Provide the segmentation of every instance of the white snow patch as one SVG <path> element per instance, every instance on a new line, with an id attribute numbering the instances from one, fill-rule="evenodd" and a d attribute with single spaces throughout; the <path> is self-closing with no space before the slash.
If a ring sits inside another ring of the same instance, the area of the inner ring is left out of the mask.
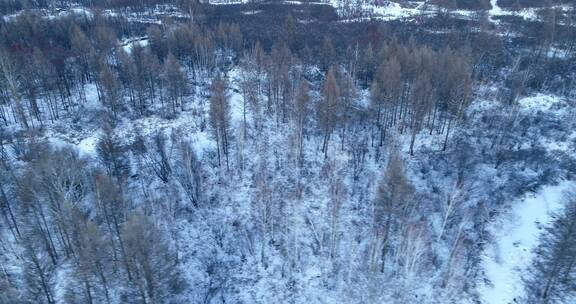
<path id="1" fill-rule="evenodd" d="M 330 3 L 322 2 L 308 2 L 296 1 L 289 0 L 281 2 L 286 4 L 301 5 L 305 5 L 303 4 L 310 5 L 330 5 Z"/>
<path id="2" fill-rule="evenodd" d="M 389 1 L 384 1 L 380 3 L 363 3 L 361 6 L 362 13 L 366 15 L 369 19 L 370 18 L 386 21 L 396 20 L 411 17 L 425 13 L 421 8 L 424 2 L 420 3 L 416 6 L 407 7 L 403 6 L 398 3 Z M 339 14 L 342 14 L 346 9 L 342 6 L 343 2 L 336 0 L 332 0 L 330 4 L 336 8 Z M 366 19 L 365 17 L 360 19 Z"/>
<path id="3" fill-rule="evenodd" d="M 510 204 L 510 208 L 497 221 L 493 223 L 489 230 L 495 237 L 495 243 L 488 246 L 483 256 L 483 264 L 487 281 L 479 285 L 478 289 L 483 303 L 492 304 L 506 304 L 513 303 L 523 295 L 523 289 L 522 274 L 530 264 L 533 256 L 532 250 L 538 245 L 538 238 L 540 234 L 542 225 L 547 225 L 551 220 L 550 213 L 559 210 L 563 205 L 563 193 L 573 188 L 576 184 L 571 181 L 562 181 L 557 185 L 544 187 L 535 194 L 531 194 Z"/>
<path id="4" fill-rule="evenodd" d="M 560 47 L 553 46 L 552 48 L 551 46 L 547 52 L 547 57 L 550 58 L 562 59 L 566 59 L 570 57 L 570 50 L 560 48 Z"/>
<path id="5" fill-rule="evenodd" d="M 249 11 L 243 11 L 242 14 L 245 15 L 253 15 L 258 14 L 262 12 L 262 10 L 253 10 Z"/>
<path id="6" fill-rule="evenodd" d="M 62 11 L 59 14 L 59 16 L 68 16 L 73 15 L 80 16 L 84 16 L 90 19 L 93 18 L 93 14 L 89 9 L 84 7 L 78 6 L 79 7 L 74 7 L 68 10 Z"/>
<path id="7" fill-rule="evenodd" d="M 134 38 L 128 39 L 122 42 L 122 46 L 125 52 L 129 54 L 130 54 L 132 49 L 134 45 L 138 45 L 142 47 L 146 47 L 149 43 L 148 38 L 146 37 L 141 37 L 137 38 Z"/>
<path id="8" fill-rule="evenodd" d="M 70 16 L 85 17 L 89 19 L 92 19 L 94 15 L 90 9 L 77 5 L 69 8 L 41 9 L 29 9 L 28 11 L 33 14 L 37 15 L 45 19 L 49 19 L 50 20 L 58 18 L 66 17 Z M 26 10 L 21 10 L 12 14 L 3 16 L 4 21 L 7 22 L 15 21 L 16 18 L 23 14 Z"/>
<path id="9" fill-rule="evenodd" d="M 489 12 L 489 13 L 491 17 L 494 16 L 502 15 L 503 14 L 503 10 L 499 6 L 497 2 L 499 1 L 497 0 L 490 0 L 491 8 Z"/>
<path id="10" fill-rule="evenodd" d="M 237 85 L 240 81 L 241 75 L 240 77 L 241 72 L 237 69 L 233 69 L 229 75 L 229 85 L 231 86 L 228 91 L 229 91 L 231 116 L 233 122 L 237 123 L 240 127 L 241 123 L 244 119 L 244 98 L 238 85 Z"/>
<path id="11" fill-rule="evenodd" d="M 97 144 L 100 137 L 101 132 L 99 131 L 95 131 L 97 132 L 94 132 L 89 136 L 81 140 L 80 141 L 76 146 L 81 157 L 82 156 L 94 156 L 97 154 L 96 147 L 97 149 Z"/>
<path id="12" fill-rule="evenodd" d="M 92 83 L 85 85 L 85 95 L 86 101 L 83 105 L 84 110 L 99 110 L 103 108 L 102 104 L 101 103 L 98 98 L 98 91 L 96 85 L 97 84 Z"/>
<path id="13" fill-rule="evenodd" d="M 196 132 L 191 135 L 192 144 L 198 157 L 201 159 L 206 151 L 211 151 L 215 149 L 216 149 L 215 141 L 211 139 L 210 135 L 206 132 Z"/>
<path id="14" fill-rule="evenodd" d="M 66 279 L 71 276 L 70 274 L 71 272 L 70 265 L 66 264 L 61 265 L 63 266 L 57 268 L 54 273 L 55 281 L 56 283 L 54 287 L 55 292 L 54 297 L 57 303 L 65 302 L 66 296 L 67 286 L 70 281 Z"/>
<path id="15" fill-rule="evenodd" d="M 250 2 L 247 0 L 209 0 L 208 3 L 212 5 L 225 5 L 242 4 Z"/>
<path id="16" fill-rule="evenodd" d="M 386 20 L 394 20 L 403 18 L 411 16 L 416 13 L 414 9 L 409 9 L 403 8 L 399 3 L 391 2 L 384 6 L 377 6 L 373 8 L 373 13 L 377 15 Z"/>
<path id="17" fill-rule="evenodd" d="M 501 16 L 516 16 L 521 17 L 525 20 L 532 21 L 538 21 L 539 19 L 538 12 L 544 8 L 524 8 L 516 11 L 503 9 L 497 5 L 497 0 L 491 0 L 491 4 L 492 8 L 488 11 L 490 16 L 490 21 L 497 23 L 497 21 L 492 17 Z M 554 9 L 563 12 L 568 12 L 572 9 L 565 5 L 556 5 L 551 7 Z"/>
<path id="18" fill-rule="evenodd" d="M 560 102 L 560 98 L 556 96 L 543 94 L 540 93 L 533 96 L 526 97 L 519 100 L 518 102 L 520 106 L 525 109 L 532 110 L 541 110 L 543 111 L 550 110 L 553 105 Z"/>

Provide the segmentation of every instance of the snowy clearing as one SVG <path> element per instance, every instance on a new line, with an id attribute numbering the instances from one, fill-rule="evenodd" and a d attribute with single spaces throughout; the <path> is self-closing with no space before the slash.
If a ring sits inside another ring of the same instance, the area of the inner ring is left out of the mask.
<path id="1" fill-rule="evenodd" d="M 541 229 L 550 222 L 551 218 L 550 214 L 560 209 L 563 205 L 563 193 L 574 188 L 575 184 L 573 181 L 562 181 L 558 185 L 546 186 L 534 194 L 529 194 L 524 197 L 509 204 L 506 212 L 492 224 L 489 230 L 494 236 L 496 241 L 488 247 L 483 256 L 483 262 L 486 280 L 480 284 L 478 289 L 483 303 L 492 304 L 503 304 L 516 303 L 523 293 L 523 287 L 522 276 L 525 270 L 529 266 L 533 255 L 532 251 L 537 245 Z"/>

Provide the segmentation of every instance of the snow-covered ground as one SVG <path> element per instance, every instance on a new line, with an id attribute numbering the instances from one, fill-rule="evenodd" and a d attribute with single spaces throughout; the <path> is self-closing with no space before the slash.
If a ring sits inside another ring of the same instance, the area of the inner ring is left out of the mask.
<path id="1" fill-rule="evenodd" d="M 530 265 L 533 257 L 532 251 L 538 244 L 540 232 L 551 220 L 551 214 L 562 208 L 564 202 L 563 197 L 565 192 L 574 188 L 576 183 L 570 180 L 565 180 L 555 185 L 547 185 L 540 188 L 534 193 L 530 193 L 509 202 L 501 208 L 502 211 L 490 225 L 488 231 L 493 237 L 494 242 L 488 245 L 483 254 L 482 261 L 484 272 L 483 281 L 479 283 L 478 291 L 483 304 L 504 304 L 519 303 L 523 293 L 523 285 L 522 276 Z M 536 94 L 518 100 L 520 115 L 528 115 L 536 113 L 548 113 L 554 116 L 560 116 L 565 114 L 565 100 L 556 96 L 543 94 Z M 573 140 L 574 134 L 568 134 L 563 140 L 547 139 L 542 144 L 549 151 L 568 151 L 569 143 Z"/>
<path id="2" fill-rule="evenodd" d="M 504 12 L 503 11 L 498 4 L 498 0 L 490 0 L 491 8 L 489 12 L 489 13 L 491 17 L 500 15 Z"/>
<path id="3" fill-rule="evenodd" d="M 296 5 L 304 4 L 313 5 L 331 5 L 345 21 L 359 21 L 371 19 L 385 21 L 399 20 L 401 19 L 412 20 L 418 16 L 423 17 L 435 15 L 439 9 L 436 5 L 430 4 L 425 1 L 408 1 L 401 4 L 393 1 L 362 1 L 359 11 L 350 16 L 350 9 L 355 10 L 350 3 L 340 0 L 331 0 L 307 2 L 287 0 L 282 3 Z M 161 24 L 164 17 L 183 18 L 189 18 L 189 14 L 181 11 L 176 7 L 171 5 L 157 5 L 152 11 L 147 13 L 106 9 L 102 11 L 104 15 L 111 17 L 125 16 L 130 22 Z M 537 21 L 539 8 L 527 8 L 516 11 L 504 9 L 498 6 L 497 0 L 490 0 L 491 8 L 488 12 L 491 21 L 495 23 L 500 22 L 494 17 L 509 16 L 518 16 L 530 21 Z M 32 12 L 48 19 L 71 16 L 84 16 L 88 18 L 93 18 L 93 12 L 89 9 L 79 5 L 75 5 L 69 8 L 47 9 L 33 9 Z M 249 0 L 207 0 L 210 5 L 233 5 L 248 4 Z M 452 17 L 468 19 L 472 18 L 477 11 L 460 9 L 451 11 Z M 3 17 L 7 22 L 15 20 L 24 11 L 20 11 Z M 566 12 L 571 9 L 566 5 L 557 5 L 555 9 Z M 241 12 L 246 15 L 256 14 L 261 11 L 253 11 Z M 362 16 L 357 16 L 359 12 Z"/>
<path id="4" fill-rule="evenodd" d="M 424 1 L 417 6 L 413 8 L 402 7 L 399 3 L 390 2 L 385 6 L 375 6 L 373 9 L 373 13 L 379 17 L 379 19 L 386 20 L 395 20 L 414 16 L 423 13 L 422 8 Z"/>
<path id="5" fill-rule="evenodd" d="M 240 4 L 244 4 L 250 2 L 247 0 L 209 0 L 208 3 L 214 5 L 223 5 Z"/>
<path id="6" fill-rule="evenodd" d="M 91 10 L 87 8 L 77 5 L 75 5 L 66 9 L 31 9 L 30 12 L 38 15 L 44 18 L 49 19 L 54 19 L 56 18 L 73 16 L 89 18 L 93 18 L 93 14 Z M 13 21 L 25 11 L 23 10 L 11 14 L 3 16 L 4 21 L 7 22 Z"/>
<path id="7" fill-rule="evenodd" d="M 488 11 L 490 18 L 491 22 L 499 22 L 493 17 L 506 16 L 516 16 L 521 17 L 525 20 L 532 21 L 536 21 L 539 19 L 538 12 L 543 8 L 524 8 L 516 11 L 512 10 L 502 9 L 498 4 L 498 0 L 490 0 L 492 8 Z M 555 8 L 553 9 L 564 12 L 568 12 L 571 8 L 566 5 L 557 5 L 552 7 Z"/>
<path id="8" fill-rule="evenodd" d="M 482 266 L 483 272 L 477 289 L 481 303 L 490 304 L 508 304 L 521 303 L 524 285 L 522 279 L 523 275 L 531 264 L 533 256 L 533 250 L 538 244 L 540 234 L 543 228 L 551 222 L 551 214 L 561 209 L 564 203 L 563 197 L 565 192 L 576 188 L 576 182 L 571 180 L 564 180 L 556 184 L 544 185 L 534 192 L 509 201 L 500 208 L 501 212 L 489 225 L 487 229 L 493 240 L 485 249 L 482 255 Z M 557 96 L 544 94 L 535 94 L 518 100 L 519 116 L 530 116 L 547 114 L 556 117 L 564 117 L 567 107 L 566 100 Z M 568 132 L 565 136 L 557 138 L 543 136 L 541 144 L 550 153 L 558 152 L 569 153 L 571 144 L 574 140 L 575 132 Z M 486 102 L 476 103 L 476 106 L 488 106 Z"/>
<path id="9" fill-rule="evenodd" d="M 398 3 L 390 1 L 382 1 L 378 3 L 373 3 L 370 1 L 366 1 L 361 4 L 360 9 L 363 17 L 353 17 L 352 20 L 357 21 L 365 19 L 375 19 L 385 21 L 404 19 L 413 17 L 420 15 L 433 13 L 433 6 L 426 5 L 424 1 L 418 1 L 410 2 L 409 5 L 402 5 Z M 351 8 L 343 1 L 337 0 L 331 0 L 327 3 L 334 7 L 340 16 L 347 17 L 347 10 Z"/>
<path id="10" fill-rule="evenodd" d="M 532 250 L 538 245 L 538 238 L 543 227 L 551 221 L 551 213 L 560 209 L 563 205 L 563 193 L 576 185 L 573 181 L 563 181 L 556 185 L 546 186 L 535 193 L 528 195 L 509 204 L 510 208 L 493 223 L 489 230 L 495 238 L 494 244 L 489 245 L 483 256 L 483 262 L 485 274 L 485 281 L 480 284 L 479 291 L 483 303 L 490 304 L 503 304 L 518 303 L 523 293 L 522 275 L 529 265 L 533 256 Z"/>
<path id="11" fill-rule="evenodd" d="M 405 19 L 409 20 L 418 16 L 422 17 L 433 16 L 441 9 L 436 5 L 428 3 L 428 1 L 409 1 L 400 3 L 392 1 L 374 1 L 369 0 L 361 2 L 360 9 L 363 17 L 353 17 L 347 21 L 351 20 L 356 21 L 371 19 L 386 21 Z M 500 21 L 494 17 L 509 16 L 517 16 L 529 21 L 539 21 L 538 13 L 543 8 L 526 8 L 515 11 L 502 8 L 498 5 L 497 0 L 490 0 L 491 8 L 488 12 L 491 21 L 495 23 Z M 341 17 L 347 18 L 346 13 L 350 8 L 350 4 L 346 4 L 347 1 L 337 0 L 328 0 L 327 4 L 333 6 Z M 462 19 L 468 19 L 473 18 L 478 11 L 464 9 L 450 10 L 451 17 Z M 571 9 L 566 5 L 557 5 L 552 8 L 560 11 L 567 12 Z M 301 3 L 298 1 L 286 1 L 286 3 Z"/>
<path id="12" fill-rule="evenodd" d="M 126 39 L 120 43 L 126 53 L 131 53 L 133 46 L 137 44 L 142 47 L 146 47 L 147 46 L 149 42 L 147 37 L 145 35 L 144 37 L 140 37 L 128 39 Z"/>
<path id="13" fill-rule="evenodd" d="M 167 17 L 176 18 L 189 18 L 189 14 L 181 11 L 179 8 L 173 5 L 156 5 L 154 8 L 147 12 L 135 11 L 128 9 L 108 9 L 102 10 L 102 15 L 109 17 L 124 17 L 131 22 L 142 23 L 161 24 L 163 18 Z M 76 4 L 70 7 L 49 9 L 33 9 L 27 10 L 31 13 L 40 16 L 45 19 L 53 19 L 73 16 L 71 17 L 94 18 L 94 13 L 91 8 L 84 7 Z M 17 17 L 23 14 L 26 10 L 22 10 L 2 17 L 6 23 L 16 20 Z"/>
<path id="14" fill-rule="evenodd" d="M 495 17 L 504 16 L 519 16 L 526 20 L 530 20 L 533 21 L 538 20 L 537 9 L 535 8 L 528 8 L 517 11 L 503 10 L 498 4 L 498 0 L 491 0 L 491 4 L 492 8 L 488 11 L 491 21 L 496 23 L 499 21 L 493 18 Z"/>
<path id="15" fill-rule="evenodd" d="M 288 196 L 290 192 L 282 190 L 294 184 L 295 171 L 290 169 L 289 152 L 283 153 L 293 142 L 290 128 L 273 122 L 266 122 L 266 128 L 258 133 L 252 128 L 247 134 L 241 132 L 244 115 L 244 100 L 240 92 L 241 70 L 235 68 L 228 73 L 232 131 L 237 143 L 233 149 L 247 169 L 226 179 L 216 179 L 218 172 L 209 162 L 215 159 L 216 144 L 208 129 L 201 127 L 200 117 L 206 118 L 207 107 L 205 93 L 188 99 L 186 110 L 170 120 L 157 114 L 133 119 L 124 118 L 119 121 L 113 135 L 127 145 L 137 133 L 149 139 L 157 132 L 167 133 L 174 130 L 181 132 L 195 149 L 206 170 L 210 182 L 207 191 L 219 205 L 215 207 L 213 218 L 222 219 L 222 223 L 213 221 L 200 229 L 188 217 L 177 223 L 179 247 L 190 282 L 202 281 L 201 263 L 196 261 L 206 261 L 196 252 L 204 250 L 208 252 L 217 247 L 204 240 L 212 236 L 201 229 L 208 230 L 213 226 L 236 227 L 236 223 L 247 223 L 248 230 L 252 222 L 250 208 L 244 207 L 259 200 L 249 179 L 260 165 L 260 157 L 274 164 L 270 174 L 280 197 Z M 550 221 L 549 213 L 562 207 L 562 192 L 575 186 L 573 181 L 564 181 L 557 185 L 543 186 L 537 193 L 509 200 L 488 230 L 495 240 L 483 253 L 484 282 L 479 283 L 480 298 L 486 304 L 513 303 L 522 293 L 522 272 L 529 266 L 532 256 L 531 250 L 537 245 L 541 227 Z M 314 174 L 317 168 L 320 173 L 330 169 L 334 176 L 349 176 L 347 165 L 350 161 L 349 153 L 339 148 L 338 140 L 333 140 L 329 149 L 333 155 L 330 164 L 318 150 L 319 141 L 314 134 L 306 141 L 305 154 L 312 170 L 299 181 L 306 186 L 305 198 L 291 212 L 296 227 L 311 227 L 309 231 L 295 227 L 294 237 L 303 243 L 294 245 L 294 252 L 302 251 L 302 273 L 295 273 L 299 285 L 298 299 L 311 303 L 345 303 L 334 290 L 346 288 L 338 286 L 327 288 L 329 279 L 335 277 L 329 272 L 330 266 L 312 252 L 310 242 L 317 240 L 316 229 L 324 236 L 331 230 L 323 219 L 330 211 L 326 193 L 330 192 L 328 173 Z M 353 276 L 362 268 L 363 248 L 370 247 L 355 240 L 356 235 L 365 235 L 367 212 L 358 206 L 367 206 L 382 170 L 382 163 L 369 157 L 360 180 L 362 194 L 345 196 L 341 214 L 341 226 L 360 227 L 348 235 L 343 234 L 341 242 L 342 254 L 347 256 L 348 279 L 344 285 L 352 289 L 361 286 Z M 246 278 L 241 287 L 252 285 L 256 288 L 244 288 L 239 296 L 247 303 L 255 303 L 254 299 L 260 299 L 261 303 L 284 302 L 285 279 L 282 267 L 283 260 L 270 253 L 271 267 L 263 270 L 254 260 L 242 261 L 245 272 L 231 272 L 237 282 Z M 96 145 L 104 131 L 97 125 L 86 123 L 81 130 L 67 129 L 62 132 L 49 127 L 45 135 L 46 139 L 55 146 L 71 146 L 76 148 L 83 157 L 97 156 Z M 431 175 L 424 175 L 422 163 L 442 146 L 443 138 L 423 132 L 418 136 L 416 157 L 409 159 L 410 177 L 417 189 L 427 192 L 437 185 L 427 186 Z M 520 112 L 533 114 L 537 112 L 556 115 L 566 111 L 564 100 L 551 95 L 537 94 L 520 100 L 518 106 Z M 433 10 L 418 6 L 405 7 L 390 1 L 387 6 L 371 7 L 380 20 L 395 20 L 424 14 Z M 86 88 L 86 102 L 79 106 L 84 121 L 105 109 L 98 99 L 95 85 L 88 84 Z M 559 150 L 568 153 L 573 150 L 571 145 L 576 137 L 574 132 L 563 139 L 541 137 L 542 145 L 549 151 Z M 432 299 L 435 292 L 426 281 L 412 282 L 410 276 L 410 288 L 426 290 L 412 293 L 422 298 Z M 148 42 L 144 36 L 121 41 L 119 45 L 129 52 L 135 44 L 146 46 Z M 386 299 L 371 295 L 361 295 L 354 303 L 391 303 L 386 293 Z M 127 13 L 140 22 L 160 22 L 160 13 L 143 15 Z M 68 275 L 63 268 L 56 273 L 56 290 L 62 290 Z M 403 152 L 407 155 L 409 135 L 394 134 Z M 352 193 L 358 188 L 356 181 L 343 180 L 342 185 Z M 369 93 L 364 89 L 359 104 L 368 108 Z M 254 145 L 244 144 L 246 134 L 258 139 Z M 504 15 L 500 8 L 495 8 L 491 16 Z M 255 118 L 248 112 L 247 121 L 250 126 Z M 159 191 L 155 196 L 160 201 L 165 193 Z M 496 169 L 491 169 L 490 176 L 496 177 Z M 198 85 L 195 92 L 206 89 Z M 62 299 L 63 295 L 56 293 L 56 299 Z M 381 285 L 375 291 L 386 290 Z M 227 257 L 219 257 L 225 264 Z M 404 303 L 415 303 L 412 298 Z M 464 15 L 469 11 L 455 12 Z M 486 184 L 485 191 L 493 184 Z M 255 269 L 260 272 L 252 277 Z M 463 296 L 458 303 L 465 303 Z M 423 299 L 418 303 L 429 303 Z M 474 107 L 485 105 L 478 103 Z"/>

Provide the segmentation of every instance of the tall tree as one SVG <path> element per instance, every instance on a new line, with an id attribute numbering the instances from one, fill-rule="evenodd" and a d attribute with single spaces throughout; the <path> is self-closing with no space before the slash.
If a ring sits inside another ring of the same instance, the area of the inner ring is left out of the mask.
<path id="1" fill-rule="evenodd" d="M 288 14 L 284 20 L 284 23 L 282 29 L 282 39 L 285 44 L 292 50 L 294 50 L 296 46 L 296 41 L 297 43 L 296 37 L 297 31 L 296 26 L 297 24 L 291 14 Z"/>
<path id="2" fill-rule="evenodd" d="M 119 113 L 122 98 L 121 89 L 119 82 L 116 75 L 113 72 L 106 64 L 102 64 L 102 69 L 100 73 L 100 79 L 101 85 L 103 92 L 103 100 L 104 104 L 109 110 L 113 114 L 114 118 L 117 118 Z"/>
<path id="3" fill-rule="evenodd" d="M 130 216 L 127 221 L 122 227 L 122 236 L 126 243 L 126 250 L 130 267 L 133 274 L 133 280 L 134 290 L 144 303 L 160 303 L 164 301 L 165 297 L 175 291 L 170 287 L 176 285 L 171 282 L 178 282 L 178 275 L 176 271 L 176 256 L 170 249 L 166 236 L 152 220 L 150 217 L 140 213 L 135 213 Z"/>
<path id="4" fill-rule="evenodd" d="M 341 150 L 344 150 L 344 145 L 346 138 L 348 124 L 354 109 L 355 101 L 357 94 L 355 85 L 354 81 L 349 73 L 342 71 L 339 74 L 339 85 L 340 91 L 339 108 L 338 112 L 340 113 L 341 135 Z"/>
<path id="5" fill-rule="evenodd" d="M 396 57 L 392 57 L 381 64 L 377 71 L 376 75 L 373 81 L 370 94 L 371 107 L 374 109 L 373 114 L 375 118 L 375 123 L 377 127 L 377 158 L 379 158 L 381 147 L 383 144 L 388 128 L 396 124 L 399 114 L 399 105 L 403 86 L 402 81 L 402 75 L 400 63 Z"/>
<path id="6" fill-rule="evenodd" d="M 373 202 L 373 230 L 374 236 L 370 261 L 370 269 L 375 272 L 378 268 L 384 273 L 387 258 L 391 245 L 391 240 L 394 233 L 401 230 L 400 225 L 408 219 L 408 216 L 411 211 L 411 196 L 414 192 L 414 188 L 409 179 L 406 175 L 402 159 L 395 148 L 391 148 L 388 159 L 388 163 L 385 172 L 378 186 L 376 196 Z"/>
<path id="7" fill-rule="evenodd" d="M 165 61 L 164 66 L 164 75 L 169 99 L 171 103 L 171 107 L 173 115 L 176 113 L 176 108 L 179 104 L 183 112 L 184 108 L 184 97 L 188 90 L 187 80 L 185 75 L 178 61 L 175 56 L 169 53 Z"/>
<path id="8" fill-rule="evenodd" d="M 97 215 L 97 219 L 103 223 L 105 232 L 107 231 L 109 242 L 112 248 L 113 264 L 116 270 L 120 269 L 119 263 L 122 263 L 128 279 L 131 280 L 132 276 L 130 270 L 126 248 L 121 229 L 127 215 L 129 208 L 128 204 L 121 189 L 114 180 L 105 174 L 99 174 L 97 173 L 94 178 L 94 204 L 96 208 Z"/>
<path id="9" fill-rule="evenodd" d="M 229 169 L 229 161 L 228 157 L 229 153 L 229 140 L 230 118 L 230 112 L 229 97 L 226 91 L 227 86 L 226 81 L 219 76 L 217 76 L 213 81 L 211 87 L 210 108 L 209 115 L 212 128 L 217 143 L 218 161 L 219 166 L 221 166 L 221 157 L 225 158 L 227 168 Z"/>
<path id="10" fill-rule="evenodd" d="M 201 188 L 202 184 L 202 178 L 201 164 L 196 155 L 196 153 L 188 142 L 182 141 L 179 145 L 178 157 L 175 162 L 174 169 L 176 179 L 183 189 L 194 207 L 198 207 L 200 203 L 202 190 Z"/>
<path id="11" fill-rule="evenodd" d="M 418 134 L 421 130 L 423 126 L 426 113 L 428 113 L 431 107 L 431 103 L 433 94 L 433 90 L 432 85 L 427 74 L 423 73 L 416 80 L 413 91 L 411 95 L 412 112 L 411 121 L 411 138 L 409 151 L 410 155 L 414 155 L 414 145 Z"/>
<path id="12" fill-rule="evenodd" d="M 98 158 L 104 166 L 108 174 L 116 179 L 119 185 L 123 184 L 124 179 L 128 173 L 128 162 L 124 154 L 124 150 L 118 139 L 114 137 L 112 129 L 109 127 L 103 127 L 104 130 L 97 143 L 96 150 Z"/>
<path id="13" fill-rule="evenodd" d="M 338 108 L 340 97 L 340 90 L 337 81 L 334 68 L 330 68 L 329 72 L 327 73 L 322 92 L 324 98 L 318 102 L 317 107 L 318 123 L 324 134 L 324 137 L 322 147 L 322 151 L 327 158 L 328 154 L 328 150 L 330 138 L 337 124 L 338 116 Z"/>
<path id="14" fill-rule="evenodd" d="M 81 78 L 80 79 L 82 83 L 90 80 L 90 72 L 89 55 L 93 52 L 93 48 L 88 38 L 84 32 L 78 26 L 74 26 L 72 30 L 70 35 L 70 39 L 72 51 L 76 59 L 78 67 L 80 71 Z"/>
<path id="15" fill-rule="evenodd" d="M 472 88 L 472 82 L 470 66 L 467 60 L 462 54 L 458 54 L 448 51 L 448 55 L 446 55 L 449 63 L 446 70 L 443 83 L 441 96 L 443 97 L 445 103 L 446 119 L 444 120 L 443 129 L 446 133 L 442 150 L 446 150 L 451 129 L 454 122 L 462 118 L 469 104 L 469 100 Z"/>
<path id="16" fill-rule="evenodd" d="M 24 275 L 26 286 L 29 292 L 30 300 L 32 302 L 40 303 L 55 304 L 54 293 L 50 273 L 53 266 L 46 262 L 43 256 L 43 252 L 34 242 L 32 238 L 26 238 L 23 244 L 24 249 L 22 262 L 23 262 Z"/>
<path id="17" fill-rule="evenodd" d="M 151 25 L 146 31 L 149 42 L 150 48 L 155 57 L 160 60 L 166 57 L 166 44 L 164 41 L 162 30 L 156 25 Z"/>
<path id="18" fill-rule="evenodd" d="M 304 137 L 306 133 L 305 126 L 306 126 L 307 114 L 309 110 L 310 95 L 308 82 L 304 79 L 300 79 L 297 90 L 295 98 L 295 119 L 296 123 L 297 143 L 297 164 L 302 165 L 304 158 Z"/>
<path id="19" fill-rule="evenodd" d="M 14 101 L 14 107 L 18 122 L 25 128 L 28 129 L 29 127 L 28 119 L 23 105 L 19 85 L 20 87 L 19 76 L 17 72 L 17 68 L 12 61 L 12 59 L 6 51 L 0 49 L 0 73 L 3 77 L 8 90 Z"/>
<path id="20" fill-rule="evenodd" d="M 8 226 L 14 237 L 14 239 L 18 239 L 21 235 L 18 221 L 16 215 L 16 208 L 15 200 L 12 196 L 8 197 L 8 184 L 9 186 L 8 178 L 10 174 L 3 169 L 5 168 L 0 168 L 0 209 L 6 226 Z"/>
<path id="21" fill-rule="evenodd" d="M 327 71 L 331 66 L 335 64 L 336 59 L 336 52 L 334 46 L 330 37 L 329 36 L 325 36 L 322 46 L 321 52 L 320 56 L 321 56 L 320 62 L 321 64 L 321 68 L 325 71 Z"/>

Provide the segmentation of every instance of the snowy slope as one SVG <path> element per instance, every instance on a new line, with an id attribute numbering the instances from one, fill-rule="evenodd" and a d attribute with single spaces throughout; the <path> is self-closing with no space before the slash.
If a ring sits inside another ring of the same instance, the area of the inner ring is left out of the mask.
<path id="1" fill-rule="evenodd" d="M 516 303 L 523 293 L 522 275 L 529 265 L 533 255 L 532 250 L 538 245 L 538 238 L 542 228 L 551 221 L 550 213 L 560 209 L 563 204 L 563 193 L 576 185 L 573 181 L 563 181 L 557 185 L 543 187 L 537 193 L 529 195 L 511 203 L 509 210 L 493 223 L 489 230 L 496 240 L 494 244 L 489 245 L 483 256 L 483 262 L 486 279 L 479 287 L 479 291 L 482 303 L 491 304 L 503 304 Z"/>

